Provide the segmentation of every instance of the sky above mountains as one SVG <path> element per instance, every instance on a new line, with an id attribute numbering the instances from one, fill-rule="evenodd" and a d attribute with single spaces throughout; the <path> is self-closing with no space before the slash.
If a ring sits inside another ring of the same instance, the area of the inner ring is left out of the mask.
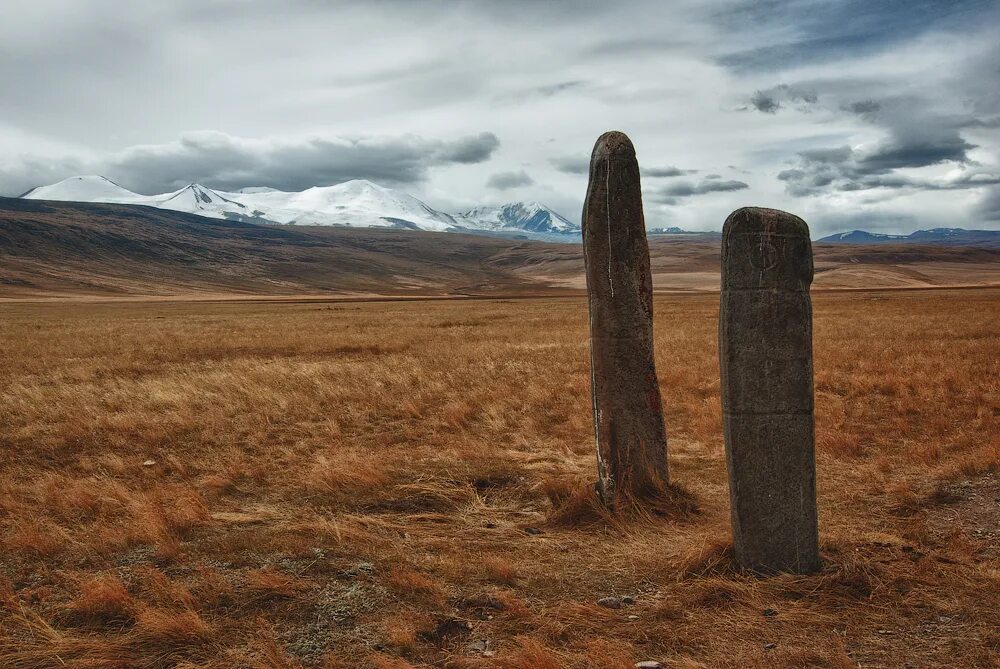
<path id="1" fill-rule="evenodd" d="M 251 185 L 296 190 L 359 178 L 408 191 L 438 208 L 451 211 L 515 200 L 540 200 L 578 222 L 590 151 L 600 132 L 618 128 L 633 137 L 643 172 L 647 226 L 716 230 L 731 210 L 742 205 L 776 206 L 806 218 L 815 236 L 857 227 L 892 233 L 939 226 L 1000 229 L 1000 2 L 992 1 L 746 1 L 590 0 L 379 0 L 327 2 L 319 0 L 178 0 L 153 3 L 116 0 L 7 0 L 0 33 L 0 194 L 11 195 L 76 174 L 101 173 L 135 192 L 160 193 L 194 182 L 229 191 Z"/>

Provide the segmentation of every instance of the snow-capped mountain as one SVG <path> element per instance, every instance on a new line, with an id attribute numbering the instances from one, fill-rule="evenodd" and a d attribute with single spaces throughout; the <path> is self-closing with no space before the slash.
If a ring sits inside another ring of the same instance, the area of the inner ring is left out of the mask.
<path id="1" fill-rule="evenodd" d="M 404 192 L 383 187 L 365 180 L 354 180 L 332 186 L 311 188 L 300 192 L 289 192 L 259 188 L 245 189 L 237 193 L 220 193 L 224 197 L 248 206 L 269 222 L 285 224 L 312 225 L 336 225 L 354 227 L 396 227 L 436 231 L 446 231 L 456 227 L 456 221 L 448 214 L 435 210 L 416 198 Z"/>
<path id="2" fill-rule="evenodd" d="M 574 224 L 553 210 L 536 202 L 524 203 L 518 202 L 489 207 L 479 207 L 456 215 L 455 220 L 463 227 L 479 230 L 506 231 L 518 230 L 539 233 L 579 233 L 581 227 Z"/>
<path id="3" fill-rule="evenodd" d="M 208 217 L 219 218 L 228 218 L 234 214 L 240 216 L 248 215 L 249 211 L 246 205 L 229 198 L 224 197 L 218 192 L 198 184 L 191 184 L 175 192 L 160 196 L 153 196 L 155 200 L 152 205 L 161 208 L 197 214 Z"/>
<path id="4" fill-rule="evenodd" d="M 218 191 L 199 184 L 191 184 L 174 192 L 148 196 L 132 192 L 101 176 L 79 176 L 34 189 L 21 197 L 31 199 L 114 203 L 150 206 L 196 214 L 207 217 L 276 224 L 364 227 L 393 227 L 433 231 L 456 231 L 524 234 L 540 238 L 563 234 L 579 234 L 579 227 L 552 210 L 537 203 L 515 203 L 494 207 L 483 207 L 455 216 L 434 209 L 418 199 L 404 192 L 383 187 L 366 180 L 355 180 L 331 186 L 315 187 L 299 192 L 287 192 L 265 187 L 247 187 L 234 192 Z"/>
<path id="5" fill-rule="evenodd" d="M 20 196 L 27 199 L 90 202 L 127 203 L 146 203 L 137 201 L 146 199 L 146 197 L 125 189 L 112 181 L 102 176 L 94 175 L 70 177 L 54 184 L 35 188 Z"/>

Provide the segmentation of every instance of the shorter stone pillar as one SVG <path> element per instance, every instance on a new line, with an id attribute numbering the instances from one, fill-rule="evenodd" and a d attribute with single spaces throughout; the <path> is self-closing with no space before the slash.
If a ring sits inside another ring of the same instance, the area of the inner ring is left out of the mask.
<path id="1" fill-rule="evenodd" d="M 733 538 L 736 559 L 741 566 L 763 573 L 779 572 L 810 573 L 820 569 L 815 479 L 811 300 L 809 291 L 813 276 L 813 262 L 808 227 L 802 219 L 782 211 L 759 208 L 742 208 L 732 213 L 724 224 L 722 244 L 722 283 L 719 340 L 724 437 L 729 475 Z"/>

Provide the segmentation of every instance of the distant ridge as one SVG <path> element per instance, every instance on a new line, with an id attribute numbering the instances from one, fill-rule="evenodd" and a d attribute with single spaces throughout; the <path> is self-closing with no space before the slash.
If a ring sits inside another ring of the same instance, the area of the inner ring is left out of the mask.
<path id="1" fill-rule="evenodd" d="M 721 232 L 715 231 L 689 231 L 675 226 L 667 227 L 651 228 L 647 230 L 647 235 L 671 235 L 700 236 L 708 238 L 721 238 Z"/>
<path id="2" fill-rule="evenodd" d="M 894 235 L 857 230 L 830 235 L 817 240 L 819 242 L 849 244 L 874 244 L 905 243 L 1000 246 L 1000 231 L 982 230 L 969 230 L 961 228 L 934 228 L 925 230 L 919 230 L 907 235 Z"/>

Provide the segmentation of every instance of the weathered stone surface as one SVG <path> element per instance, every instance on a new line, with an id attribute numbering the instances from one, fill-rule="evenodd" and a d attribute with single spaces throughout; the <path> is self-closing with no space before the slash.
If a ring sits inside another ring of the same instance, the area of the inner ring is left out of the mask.
<path id="1" fill-rule="evenodd" d="M 808 573 L 820 569 L 815 481 L 811 302 L 808 291 L 814 274 L 808 227 L 801 219 L 785 212 L 759 208 L 743 208 L 731 213 L 723 228 L 722 285 L 719 338 L 724 435 L 729 473 L 734 547 L 737 560 L 744 567 L 766 573 L 781 571 Z"/>
<path id="2" fill-rule="evenodd" d="M 583 212 L 583 234 L 590 317 L 592 389 L 598 468 L 598 489 L 606 503 L 613 503 L 619 494 L 641 497 L 663 490 L 668 483 L 667 442 L 653 353 L 652 284 L 641 197 L 639 170 L 632 142 L 622 132 L 607 132 L 599 138 L 592 153 L 589 185 Z"/>

